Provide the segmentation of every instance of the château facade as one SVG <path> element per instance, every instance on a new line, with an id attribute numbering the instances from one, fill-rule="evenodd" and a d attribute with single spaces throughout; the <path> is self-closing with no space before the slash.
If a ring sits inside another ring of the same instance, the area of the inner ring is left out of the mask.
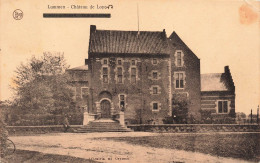
<path id="1" fill-rule="evenodd" d="M 168 38 L 166 35 L 165 30 L 157 32 L 145 31 L 128 31 L 106 30 L 97 30 L 95 25 L 90 25 L 90 32 L 88 57 L 85 61 L 85 65 L 66 70 L 72 77 L 71 81 L 75 94 L 75 99 L 77 106 L 85 108 L 84 119 L 86 125 L 91 120 L 103 118 L 108 119 L 123 120 L 125 124 L 137 124 L 141 123 L 146 124 L 162 124 L 165 119 L 173 117 L 173 96 L 178 95 L 185 96 L 189 102 L 187 103 L 188 113 L 187 118 L 192 117 L 197 121 L 201 120 L 201 87 L 200 60 L 179 37 L 174 31 Z"/>

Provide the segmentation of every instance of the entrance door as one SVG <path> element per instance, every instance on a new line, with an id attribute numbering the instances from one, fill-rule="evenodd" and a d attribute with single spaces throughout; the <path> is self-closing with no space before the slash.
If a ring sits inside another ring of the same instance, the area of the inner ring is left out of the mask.
<path id="1" fill-rule="evenodd" d="M 101 103 L 101 118 L 110 118 L 111 117 L 110 114 L 110 102 L 107 100 L 103 100 Z"/>

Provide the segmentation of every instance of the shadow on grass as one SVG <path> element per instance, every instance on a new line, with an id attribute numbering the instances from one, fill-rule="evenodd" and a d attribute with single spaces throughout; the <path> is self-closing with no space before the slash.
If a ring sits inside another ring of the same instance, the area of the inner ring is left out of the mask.
<path id="1" fill-rule="evenodd" d="M 161 148 L 165 148 L 183 150 L 202 153 L 209 154 L 216 156 L 237 158 L 252 161 L 260 161 L 260 133 L 228 134 L 221 134 L 216 133 L 212 134 L 187 134 L 165 135 L 163 134 L 159 136 L 137 137 L 126 137 L 104 138 L 108 140 L 120 141 L 124 141 L 133 144 Z"/>
<path id="2" fill-rule="evenodd" d="M 18 150 L 12 155 L 7 156 L 0 161 L 2 163 L 20 163 L 24 162 L 29 163 L 51 163 L 53 162 L 58 163 L 62 163 L 66 162 L 71 163 L 83 163 L 81 162 L 88 163 L 97 163 L 96 161 L 80 158 L 69 156 L 61 155 L 47 154 L 34 151 L 20 150 Z"/>

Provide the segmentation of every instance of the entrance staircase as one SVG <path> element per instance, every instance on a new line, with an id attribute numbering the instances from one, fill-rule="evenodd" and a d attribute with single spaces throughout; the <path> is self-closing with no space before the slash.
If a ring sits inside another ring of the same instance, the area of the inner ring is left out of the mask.
<path id="1" fill-rule="evenodd" d="M 89 122 L 88 125 L 83 126 L 75 130 L 74 131 L 74 132 L 78 133 L 82 133 L 99 132 L 131 132 L 132 130 L 124 126 L 123 126 L 118 122 L 114 121 L 110 119 L 99 119 L 101 120 L 97 120 Z"/>

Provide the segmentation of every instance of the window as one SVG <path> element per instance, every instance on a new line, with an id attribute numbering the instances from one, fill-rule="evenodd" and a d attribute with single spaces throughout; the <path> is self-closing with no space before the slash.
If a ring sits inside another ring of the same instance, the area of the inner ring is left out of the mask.
<path id="1" fill-rule="evenodd" d="M 157 59 L 154 58 L 152 62 L 153 64 L 157 64 L 158 63 Z"/>
<path id="2" fill-rule="evenodd" d="M 150 104 L 151 110 L 157 112 L 160 110 L 161 110 L 161 103 L 157 101 L 152 101 Z"/>
<path id="3" fill-rule="evenodd" d="M 153 94 L 158 94 L 158 87 L 154 86 L 156 87 L 153 87 Z"/>
<path id="4" fill-rule="evenodd" d="M 131 63 L 131 65 L 136 65 L 136 61 L 134 60 L 132 60 Z"/>
<path id="5" fill-rule="evenodd" d="M 181 56 L 181 52 L 177 52 L 177 66 L 182 66 L 182 64 L 181 61 L 182 63 Z"/>
<path id="6" fill-rule="evenodd" d="M 103 67 L 103 81 L 104 83 L 108 83 L 108 68 L 107 67 Z"/>
<path id="7" fill-rule="evenodd" d="M 136 83 L 136 68 L 131 68 L 131 81 L 132 83 Z"/>
<path id="8" fill-rule="evenodd" d="M 153 103 L 153 110 L 158 110 L 158 103 Z"/>
<path id="9" fill-rule="evenodd" d="M 154 79 L 158 79 L 158 72 L 153 72 L 152 75 L 153 80 Z"/>
<path id="10" fill-rule="evenodd" d="M 184 88 L 184 73 L 175 73 L 175 82 L 176 80 L 175 84 L 175 88 Z"/>
<path id="11" fill-rule="evenodd" d="M 118 82 L 117 80 L 118 83 L 123 83 L 122 79 L 123 81 L 122 77 L 123 79 L 123 76 L 122 67 L 118 67 L 117 70 L 118 77 L 117 75 Z"/>
<path id="12" fill-rule="evenodd" d="M 228 113 L 228 101 L 218 101 L 218 113 Z"/>
<path id="13" fill-rule="evenodd" d="M 183 59 L 184 55 L 182 51 L 181 50 L 177 50 L 175 54 L 175 65 L 178 67 L 182 67 L 184 64 L 184 60 Z"/>
<path id="14" fill-rule="evenodd" d="M 108 63 L 108 59 L 104 59 L 103 62 L 103 64 L 107 65 Z"/>
<path id="15" fill-rule="evenodd" d="M 122 65 L 122 60 L 120 59 L 117 60 L 118 64 L 118 65 Z"/>
<path id="16" fill-rule="evenodd" d="M 120 110 L 123 111 L 125 110 L 125 106 L 126 100 L 125 99 L 125 95 L 120 94 L 119 97 L 119 102 Z"/>
<path id="17" fill-rule="evenodd" d="M 82 87 L 81 90 L 81 98 L 87 97 L 89 94 L 89 88 L 87 87 Z"/>

